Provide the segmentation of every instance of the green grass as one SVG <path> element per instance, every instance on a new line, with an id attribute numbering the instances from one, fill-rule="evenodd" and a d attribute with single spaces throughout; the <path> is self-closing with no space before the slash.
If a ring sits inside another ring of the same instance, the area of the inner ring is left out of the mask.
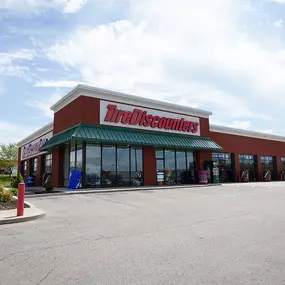
<path id="1" fill-rule="evenodd" d="M 9 186 L 10 186 L 11 182 L 10 184 L 10 176 L 8 175 L 0 175 L 0 185 Z"/>

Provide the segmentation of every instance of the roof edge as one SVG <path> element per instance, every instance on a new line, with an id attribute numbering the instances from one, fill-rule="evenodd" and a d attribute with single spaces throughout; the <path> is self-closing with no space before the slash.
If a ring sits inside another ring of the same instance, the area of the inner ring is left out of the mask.
<path id="1" fill-rule="evenodd" d="M 31 134 L 27 137 L 17 143 L 17 146 L 20 147 L 21 147 L 26 144 L 30 142 L 47 133 L 51 131 L 53 131 L 53 122 L 50 123 L 37 130 L 33 133 Z"/>
<path id="2" fill-rule="evenodd" d="M 215 132 L 233 135 L 249 137 L 253 138 L 269 140 L 276 141 L 285 142 L 285 137 L 283 136 L 273 134 L 269 134 L 261 132 L 254 131 L 242 129 L 235 128 L 218 125 L 210 124 L 210 130 L 211 132 Z"/>
<path id="3" fill-rule="evenodd" d="M 128 103 L 133 100 L 134 104 L 141 105 L 144 107 L 155 107 L 155 106 L 159 109 L 166 109 L 166 111 L 172 111 L 166 108 L 172 109 L 181 113 L 185 112 L 191 115 L 199 117 L 209 118 L 212 114 L 212 112 L 204 110 L 180 105 L 163 101 L 157 100 L 120 92 L 105 89 L 82 84 L 78 84 L 75 88 L 73 88 L 70 92 L 57 102 L 53 105 L 52 105 L 50 109 L 55 112 L 59 111 L 61 109 L 76 99 L 80 96 L 85 96 L 97 98 L 107 100 L 118 100 L 123 103 Z"/>

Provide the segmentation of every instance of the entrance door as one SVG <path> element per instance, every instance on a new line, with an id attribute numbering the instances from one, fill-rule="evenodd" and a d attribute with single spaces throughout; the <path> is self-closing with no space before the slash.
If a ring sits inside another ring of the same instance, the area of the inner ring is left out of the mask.
<path id="1" fill-rule="evenodd" d="M 263 177 L 263 181 L 273 181 L 277 180 L 277 168 L 276 157 L 274 156 L 261 156 L 262 173 Z"/>
<path id="2" fill-rule="evenodd" d="M 232 154 L 228 153 L 213 153 L 212 156 L 213 162 L 217 163 L 219 168 L 219 180 L 221 183 L 234 182 L 234 172 L 233 167 L 234 163 L 232 157 L 233 157 Z"/>
<path id="3" fill-rule="evenodd" d="M 248 182 L 257 181 L 257 168 L 256 159 L 254 155 L 241 154 L 240 156 L 239 154 L 240 172 L 240 181 L 243 182 Z"/>
<path id="4" fill-rule="evenodd" d="M 182 150 L 178 150 L 156 149 L 156 169 L 157 173 L 164 173 L 164 184 L 170 185 L 179 184 L 191 184 L 195 183 L 195 157 L 194 152 L 190 151 Z"/>

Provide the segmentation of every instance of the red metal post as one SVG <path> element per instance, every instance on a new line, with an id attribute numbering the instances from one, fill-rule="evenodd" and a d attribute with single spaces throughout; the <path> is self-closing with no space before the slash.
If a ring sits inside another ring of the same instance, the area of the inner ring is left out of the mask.
<path id="1" fill-rule="evenodd" d="M 25 187 L 25 183 L 19 183 L 18 186 L 18 193 L 17 210 L 17 216 L 23 216 L 24 214 L 24 203 Z"/>

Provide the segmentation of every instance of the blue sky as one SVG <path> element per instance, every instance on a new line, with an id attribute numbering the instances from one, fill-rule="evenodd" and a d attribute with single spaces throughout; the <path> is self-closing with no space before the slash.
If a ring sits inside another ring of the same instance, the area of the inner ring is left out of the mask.
<path id="1" fill-rule="evenodd" d="M 210 122 L 229 126 L 285 135 L 284 116 L 285 90 L 285 0 L 172 0 L 147 0 L 141 1 L 123 0 L 0 0 L 0 99 L 1 104 L 0 127 L 0 142 L 16 142 L 52 120 L 53 113 L 48 108 L 79 82 L 110 89 L 209 110 L 214 113 Z"/>

